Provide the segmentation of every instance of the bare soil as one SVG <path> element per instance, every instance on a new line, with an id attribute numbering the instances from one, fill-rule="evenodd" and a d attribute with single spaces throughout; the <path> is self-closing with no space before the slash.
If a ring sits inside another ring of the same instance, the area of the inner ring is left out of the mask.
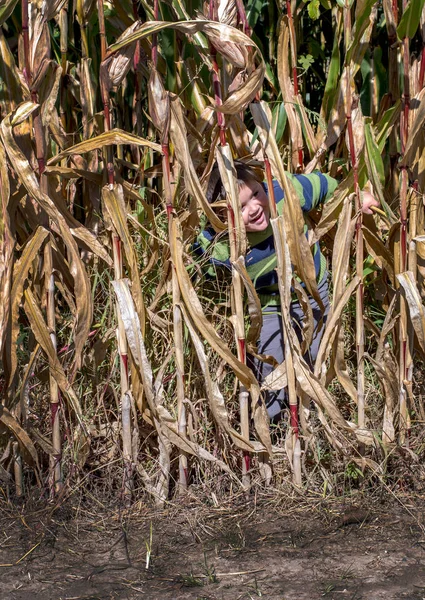
<path id="1" fill-rule="evenodd" d="M 79 505 L 30 509 L 8 503 L 0 516 L 0 600 L 129 600 L 141 598 L 156 600 L 251 600 L 259 598 L 270 600 L 314 600 L 324 598 L 331 600 L 421 600 L 425 599 L 425 562 L 424 503 L 418 498 L 389 501 L 313 502 L 300 504 L 283 496 L 258 502 L 236 499 L 225 506 L 207 505 L 194 500 L 159 511 L 140 503 L 125 514 L 106 510 L 94 497 Z"/>

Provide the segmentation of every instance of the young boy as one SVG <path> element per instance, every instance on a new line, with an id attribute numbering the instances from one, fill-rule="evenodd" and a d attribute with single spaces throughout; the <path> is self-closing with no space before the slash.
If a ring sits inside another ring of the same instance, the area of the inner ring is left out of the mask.
<path id="1" fill-rule="evenodd" d="M 255 171 L 240 162 L 235 164 L 243 220 L 247 234 L 248 250 L 245 259 L 246 268 L 257 292 L 262 306 L 263 324 L 257 346 L 259 354 L 272 356 L 278 363 L 283 362 L 285 356 L 283 327 L 280 311 L 280 300 L 276 268 L 277 264 L 270 215 L 267 185 L 260 180 Z M 308 351 L 304 357 L 312 368 L 315 362 L 329 309 L 328 282 L 325 259 L 317 242 L 312 248 L 318 289 L 324 308 L 324 312 L 313 298 L 309 298 L 314 320 L 314 330 L 312 342 Z M 329 199 L 338 185 L 337 180 L 318 172 L 307 175 L 295 175 L 287 174 L 298 196 L 302 210 L 307 213 Z M 229 244 L 227 238 L 216 239 L 216 235 L 212 227 L 200 232 L 195 245 L 195 252 L 199 255 L 208 254 L 211 265 L 209 271 L 218 266 L 231 268 Z M 285 389 L 274 392 L 267 392 L 265 400 L 269 416 L 272 420 L 278 417 L 286 405 Z M 210 204 L 227 198 L 216 166 L 210 176 L 207 192 L 207 199 Z M 290 308 L 292 323 L 301 341 L 304 313 L 298 301 L 292 300 Z M 260 384 L 274 368 L 271 364 L 249 357 L 249 363 Z M 273 186 L 278 214 L 282 214 L 284 197 L 283 191 L 278 182 L 273 180 Z M 379 205 L 371 194 L 363 193 L 363 212 L 372 213 L 370 207 Z"/>

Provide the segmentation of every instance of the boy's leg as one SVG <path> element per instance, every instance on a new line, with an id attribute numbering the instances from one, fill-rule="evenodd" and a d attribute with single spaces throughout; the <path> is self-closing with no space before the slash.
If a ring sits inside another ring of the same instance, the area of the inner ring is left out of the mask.
<path id="1" fill-rule="evenodd" d="M 277 363 L 283 362 L 285 354 L 283 328 L 280 312 L 280 307 L 268 307 L 266 313 L 263 313 L 263 323 L 257 345 L 257 350 L 258 354 L 273 356 Z M 286 405 L 285 396 L 285 389 L 266 392 L 265 397 L 266 407 L 270 418 L 272 419 L 280 414 Z M 248 356 L 248 364 L 252 369 L 260 385 L 264 380 L 274 369 L 272 365 Z"/>
<path id="2" fill-rule="evenodd" d="M 326 322 L 330 307 L 328 292 L 328 278 L 327 273 L 318 287 L 319 294 L 325 308 L 324 313 L 315 300 L 310 297 L 310 304 L 313 314 L 314 328 L 312 341 L 310 346 L 304 357 L 311 369 L 313 369 L 318 352 L 320 344 L 324 331 Z M 302 325 L 305 318 L 304 312 L 298 302 L 291 303 L 291 315 L 294 328 L 300 341 L 302 338 Z"/>
<path id="3" fill-rule="evenodd" d="M 285 351 L 283 327 L 280 311 L 280 307 L 269 307 L 263 317 L 263 324 L 257 346 L 258 354 L 271 355 L 279 363 L 283 362 L 285 357 Z M 328 284 L 327 274 L 317 288 L 325 308 L 324 313 L 320 308 L 315 300 L 310 297 L 310 304 L 313 312 L 314 328 L 312 343 L 304 358 L 311 368 L 313 368 L 323 334 L 329 309 Z M 269 416 L 272 420 L 277 418 L 288 404 L 286 390 L 266 391 L 266 406 Z M 274 370 L 274 366 L 248 356 L 248 362 L 260 384 L 264 381 L 268 374 Z M 298 302 L 292 302 L 290 311 L 293 325 L 300 342 L 302 338 L 302 323 L 304 319 L 304 313 Z"/>

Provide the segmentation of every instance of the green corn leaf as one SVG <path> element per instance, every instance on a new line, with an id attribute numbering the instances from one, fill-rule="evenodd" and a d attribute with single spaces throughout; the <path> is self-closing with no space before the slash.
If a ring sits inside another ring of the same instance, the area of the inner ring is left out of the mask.
<path id="1" fill-rule="evenodd" d="M 273 111 L 273 116 L 272 125 L 275 132 L 275 137 L 277 144 L 281 140 L 286 126 L 287 120 L 287 115 L 283 101 L 275 107 Z"/>
<path id="2" fill-rule="evenodd" d="M 334 98 L 337 92 L 341 65 L 340 46 L 340 42 L 342 31 L 342 19 L 340 15 L 336 29 L 332 50 L 332 54 L 329 66 L 327 79 L 323 96 L 321 113 L 326 119 L 329 115 L 329 111 L 332 106 Z"/>
<path id="3" fill-rule="evenodd" d="M 310 0 L 310 1 L 307 7 L 308 12 L 309 16 L 312 20 L 316 20 L 319 18 L 320 14 L 320 0 Z"/>
<path id="4" fill-rule="evenodd" d="M 252 29 L 257 23 L 263 7 L 265 3 L 264 4 L 264 0 L 249 0 L 246 7 L 248 23 Z"/>
<path id="5" fill-rule="evenodd" d="M 403 14 L 399 24 L 397 28 L 397 34 L 400 39 L 407 37 L 409 38 L 413 38 L 418 28 L 420 21 L 420 19 L 425 2 L 425 0 L 411 0 Z"/>
<path id="6" fill-rule="evenodd" d="M 374 138 L 372 127 L 371 123 L 369 119 L 365 119 L 365 133 L 366 149 L 369 159 L 373 164 L 373 168 L 376 175 L 376 182 L 380 184 L 380 186 L 384 186 L 385 180 L 384 166 L 380 150 Z"/>
<path id="7" fill-rule="evenodd" d="M 358 3 L 356 11 L 356 18 L 352 33 L 352 39 L 346 55 L 345 63 L 348 64 L 353 61 L 355 66 L 355 70 L 359 69 L 363 57 L 369 44 L 369 40 L 362 39 L 370 24 L 370 17 L 372 9 L 376 2 L 375 0 L 364 0 L 360 3 Z M 370 35 L 372 31 L 372 27 L 370 27 Z M 360 8 L 359 4 L 363 4 Z"/>
<path id="8" fill-rule="evenodd" d="M 9 18 L 18 2 L 18 0 L 5 0 L 7 1 L 1 3 L 0 10 L 0 25 L 4 25 L 2 24 Z"/>

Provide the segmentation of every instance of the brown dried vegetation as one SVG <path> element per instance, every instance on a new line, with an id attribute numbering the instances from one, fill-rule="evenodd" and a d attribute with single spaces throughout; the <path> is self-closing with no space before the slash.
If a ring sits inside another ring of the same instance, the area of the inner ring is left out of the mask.
<path id="1" fill-rule="evenodd" d="M 268 482 L 277 485 L 292 472 L 293 482 L 325 492 L 339 489 L 341 471 L 357 480 L 366 470 L 382 480 L 393 475 L 391 457 L 399 452 L 415 464 L 423 451 L 424 407 L 415 376 L 425 351 L 424 270 L 425 250 L 424 187 L 424 2 L 355 1 L 287 5 L 281 18 L 266 24 L 257 3 L 210 2 L 203 14 L 177 1 L 161 5 L 132 2 L 3 0 L 0 4 L 0 193 L 2 217 L 0 235 L 0 347 L 3 359 L 0 417 L 0 478 L 9 483 L 13 475 L 18 495 L 35 479 L 53 495 L 100 473 L 114 483 L 128 501 L 141 487 L 163 504 L 174 487 L 180 491 L 195 483 L 226 491 Z M 300 437 L 290 424 L 270 430 L 259 386 L 245 359 L 245 347 L 253 341 L 261 321 L 258 299 L 245 271 L 243 257 L 246 245 L 232 172 L 234 158 L 259 160 L 286 190 L 285 216 L 273 218 L 288 355 L 267 383 L 271 387 L 288 383 L 290 404 L 299 408 Z M 334 303 L 313 374 L 307 366 L 288 316 L 293 268 L 313 296 L 317 293 L 309 245 L 302 235 L 301 215 L 285 171 L 310 172 L 317 167 L 341 178 L 340 188 L 313 225 L 309 241 L 322 240 L 330 260 Z M 230 282 L 205 282 L 189 251 L 201 219 L 207 218 L 218 232 L 228 230 L 234 269 Z M 203 185 L 214 160 L 219 162 L 235 227 L 223 222 L 208 205 Z M 360 215 L 361 190 L 370 184 L 383 209 L 373 216 Z M 316 35 L 315 56 L 297 56 Z M 324 40 L 321 27 L 331 28 L 331 43 Z"/>

